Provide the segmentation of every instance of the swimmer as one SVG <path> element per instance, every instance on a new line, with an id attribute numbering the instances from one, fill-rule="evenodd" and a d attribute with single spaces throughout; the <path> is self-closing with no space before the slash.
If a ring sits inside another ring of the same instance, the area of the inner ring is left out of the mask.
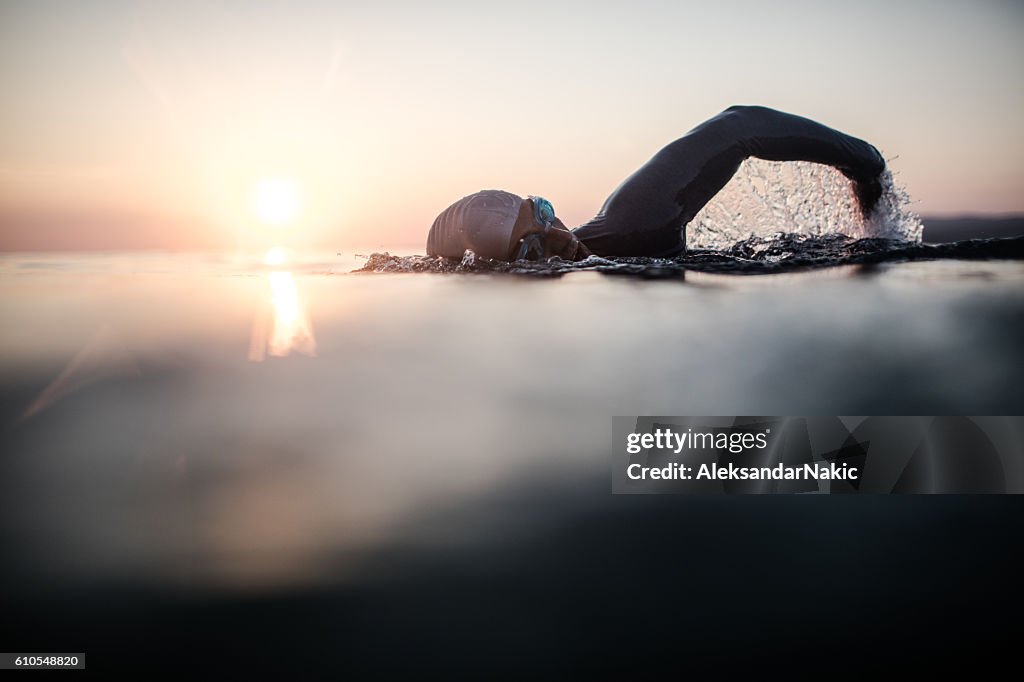
<path id="1" fill-rule="evenodd" d="M 427 239 L 427 255 L 460 259 L 468 248 L 481 257 L 505 261 L 543 260 L 556 256 L 566 260 L 580 260 L 592 254 L 602 256 L 676 257 L 686 251 L 686 225 L 725 185 L 747 157 L 776 161 L 807 161 L 833 166 L 850 179 L 863 216 L 869 216 L 882 194 L 880 179 L 886 162 L 874 146 L 809 119 L 759 106 L 732 106 L 663 148 L 612 192 L 594 219 L 571 230 L 557 217 L 550 201 L 538 196 L 523 197 L 499 190 L 485 190 L 465 197 L 444 210 L 433 223 Z"/>

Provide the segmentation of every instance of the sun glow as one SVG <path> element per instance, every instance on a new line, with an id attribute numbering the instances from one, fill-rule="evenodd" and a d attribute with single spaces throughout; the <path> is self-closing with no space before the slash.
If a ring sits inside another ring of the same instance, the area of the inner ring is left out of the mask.
<path id="1" fill-rule="evenodd" d="M 272 226 L 283 227 L 293 223 L 301 213 L 303 206 L 303 193 L 300 184 L 292 178 L 267 178 L 257 183 L 252 190 L 252 210 L 256 217 L 261 221 Z"/>
<path id="2" fill-rule="evenodd" d="M 268 250 L 264 257 L 264 263 L 269 266 L 276 267 L 282 266 L 287 260 L 287 253 L 281 247 L 273 247 Z"/>

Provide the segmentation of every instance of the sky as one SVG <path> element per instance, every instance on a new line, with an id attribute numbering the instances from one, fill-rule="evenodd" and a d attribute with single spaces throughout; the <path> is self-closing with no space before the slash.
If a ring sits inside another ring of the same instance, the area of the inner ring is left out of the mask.
<path id="1" fill-rule="evenodd" d="M 0 249 L 244 248 L 286 239 L 292 245 L 343 249 L 360 246 L 422 244 L 433 218 L 452 201 L 485 187 L 546 196 L 567 225 L 585 223 L 618 184 L 663 146 L 731 104 L 761 104 L 807 116 L 877 145 L 923 215 L 1024 213 L 1024 78 L 1024 1 L 880 1 L 562 2 L 193 2 L 0 0 Z"/>

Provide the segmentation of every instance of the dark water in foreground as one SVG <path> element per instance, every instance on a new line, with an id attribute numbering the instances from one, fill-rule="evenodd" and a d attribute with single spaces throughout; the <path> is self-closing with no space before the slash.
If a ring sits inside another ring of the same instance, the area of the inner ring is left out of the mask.
<path id="1" fill-rule="evenodd" d="M 484 264 L 466 264 L 480 276 L 339 274 L 352 268 L 323 258 L 278 271 L 216 258 L 141 255 L 5 256 L 0 260 L 0 545 L 1 649 L 85 651 L 90 670 L 130 666 L 146 672 L 157 655 L 182 672 L 207 659 L 219 670 L 308 671 L 327 668 L 339 674 L 407 675 L 436 668 L 473 675 L 496 668 L 510 675 L 636 677 L 640 672 L 727 672 L 743 669 L 825 674 L 875 671 L 882 662 L 917 672 L 1015 652 L 1020 608 L 1018 541 L 1024 531 L 1021 497 L 728 498 L 609 495 L 611 416 L 624 414 L 1024 414 L 1024 269 L 1018 240 L 879 252 L 864 245 L 818 243 L 803 251 L 781 242 L 757 253 L 694 254 L 689 262 L 629 262 L 542 266 L 564 277 L 508 277 Z M 417 269 L 424 261 L 375 257 L 371 267 Z"/>

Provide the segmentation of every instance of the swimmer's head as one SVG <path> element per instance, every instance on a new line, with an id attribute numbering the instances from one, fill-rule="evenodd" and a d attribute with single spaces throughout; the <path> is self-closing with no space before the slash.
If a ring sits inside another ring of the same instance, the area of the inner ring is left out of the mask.
<path id="1" fill-rule="evenodd" d="M 427 253 L 431 256 L 441 256 L 449 258 L 461 258 L 468 248 L 481 257 L 503 260 L 507 259 L 515 226 L 524 200 L 519 196 L 499 190 L 484 190 L 465 197 L 454 203 L 437 216 L 429 232 L 427 243 Z"/>
<path id="2" fill-rule="evenodd" d="M 590 255 L 586 249 L 555 215 L 553 206 L 546 199 L 532 196 L 526 199 L 501 190 L 484 190 L 468 196 L 452 204 L 435 219 L 428 236 L 427 255 L 451 258 L 461 258 L 467 249 L 482 257 L 498 260 L 541 260 L 556 256 L 572 260 Z"/>

